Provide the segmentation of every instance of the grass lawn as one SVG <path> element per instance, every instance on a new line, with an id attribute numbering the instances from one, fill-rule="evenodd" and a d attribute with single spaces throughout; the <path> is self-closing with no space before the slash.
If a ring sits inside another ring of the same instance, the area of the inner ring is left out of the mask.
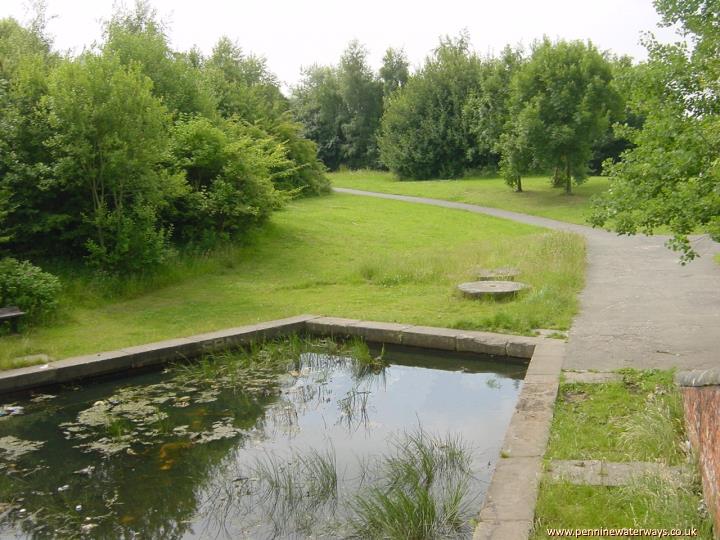
<path id="1" fill-rule="evenodd" d="M 431 325 L 526 333 L 537 327 L 566 329 L 577 308 L 576 296 L 584 281 L 585 250 L 582 238 L 475 214 L 378 199 L 336 194 L 331 196 L 296 201 L 280 212 L 242 248 L 233 248 L 207 257 L 180 261 L 150 287 L 143 281 L 134 291 L 131 283 L 122 295 L 110 296 L 99 284 L 80 277 L 66 278 L 65 306 L 55 323 L 31 329 L 20 336 L 0 336 L 0 368 L 17 367 L 16 356 L 40 353 L 61 358 L 305 313 Z M 516 265 L 523 273 L 521 277 L 533 289 L 508 302 L 474 301 L 462 298 L 455 290 L 457 283 L 474 279 L 472 268 L 476 266 Z"/>
<path id="2" fill-rule="evenodd" d="M 546 463 L 553 459 L 625 461 L 657 461 L 671 465 L 693 462 L 684 449 L 685 437 L 681 397 L 677 388 L 672 383 L 673 373 L 669 371 L 644 371 L 622 370 L 623 381 L 600 384 L 561 383 L 546 456 Z M 660 474 L 643 477 L 626 486 L 616 487 L 576 485 L 566 482 L 543 479 L 536 508 L 536 522 L 532 538 L 537 540 L 551 538 L 546 529 L 553 528 L 575 529 L 590 528 L 698 528 L 698 538 L 712 540 L 711 521 L 706 512 L 700 510 L 702 495 L 699 477 L 690 482 Z"/>
<path id="3" fill-rule="evenodd" d="M 608 189 L 608 179 L 604 177 L 590 177 L 583 185 L 573 187 L 574 191 L 572 195 L 565 195 L 562 189 L 551 187 L 549 176 L 523 178 L 523 193 L 516 193 L 507 186 L 502 178 L 494 177 L 474 177 L 454 180 L 398 181 L 390 172 L 358 170 L 328 174 L 334 186 L 397 194 L 419 196 L 468 203 L 497 208 L 585 225 L 591 197 Z"/>

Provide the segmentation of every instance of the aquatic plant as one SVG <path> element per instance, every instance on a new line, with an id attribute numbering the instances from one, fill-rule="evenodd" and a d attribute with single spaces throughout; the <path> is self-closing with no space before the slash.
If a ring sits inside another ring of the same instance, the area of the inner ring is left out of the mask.
<path id="1" fill-rule="evenodd" d="M 469 530 L 469 486 L 472 479 L 469 449 L 465 447 L 460 439 L 449 436 L 444 438 L 432 436 L 419 427 L 415 431 L 403 433 L 392 442 L 393 452 L 381 458 L 375 482 L 366 489 L 357 494 L 351 503 L 352 515 L 349 521 L 353 538 L 404 539 L 447 538 L 465 535 Z"/>

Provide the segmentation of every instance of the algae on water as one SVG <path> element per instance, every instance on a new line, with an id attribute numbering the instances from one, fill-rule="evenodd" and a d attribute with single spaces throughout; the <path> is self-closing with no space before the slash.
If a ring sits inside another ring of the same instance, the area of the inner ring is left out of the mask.
<path id="1" fill-rule="evenodd" d="M 29 441 L 20 439 L 13 436 L 0 437 L 0 457 L 9 461 L 13 461 L 26 454 L 37 450 L 43 446 L 46 443 L 42 441 Z"/>

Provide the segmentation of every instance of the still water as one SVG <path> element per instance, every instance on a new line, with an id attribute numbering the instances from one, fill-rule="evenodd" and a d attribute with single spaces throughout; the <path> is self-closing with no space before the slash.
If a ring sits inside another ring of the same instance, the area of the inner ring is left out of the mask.
<path id="1" fill-rule="evenodd" d="M 472 474 L 467 497 L 472 514 L 479 509 L 524 378 L 525 365 L 449 353 L 395 347 L 384 352 L 382 369 L 358 369 L 358 361 L 347 353 L 301 352 L 281 370 L 262 369 L 262 363 L 243 374 L 242 384 L 217 376 L 199 377 L 174 369 L 38 393 L 4 404 L 0 418 L 0 538 L 207 538 L 344 537 L 343 522 L 348 520 L 358 493 L 380 467 L 375 459 L 404 444 L 403 434 L 414 433 L 459 442 L 467 449 Z M 308 469 L 307 453 L 325 456 L 337 473 L 336 493 L 309 503 L 316 491 L 303 486 L 302 476 Z M 281 492 L 292 501 L 278 499 Z"/>

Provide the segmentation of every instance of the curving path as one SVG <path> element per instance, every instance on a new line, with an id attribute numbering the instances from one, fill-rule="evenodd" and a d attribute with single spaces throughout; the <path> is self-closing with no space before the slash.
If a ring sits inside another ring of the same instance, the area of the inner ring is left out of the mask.
<path id="1" fill-rule="evenodd" d="M 580 311 L 570 329 L 565 369 L 589 369 L 605 371 L 626 367 L 700 369 L 720 366 L 720 266 L 713 259 L 713 255 L 720 252 L 720 244 L 701 236 L 693 244 L 702 257 L 684 266 L 680 265 L 676 254 L 664 247 L 665 236 L 620 236 L 603 230 L 489 207 L 427 198 L 371 192 L 344 188 L 333 188 L 338 192 L 425 204 L 474 212 L 548 228 L 578 233 L 586 238 L 588 263 L 585 288 L 580 297 Z"/>

